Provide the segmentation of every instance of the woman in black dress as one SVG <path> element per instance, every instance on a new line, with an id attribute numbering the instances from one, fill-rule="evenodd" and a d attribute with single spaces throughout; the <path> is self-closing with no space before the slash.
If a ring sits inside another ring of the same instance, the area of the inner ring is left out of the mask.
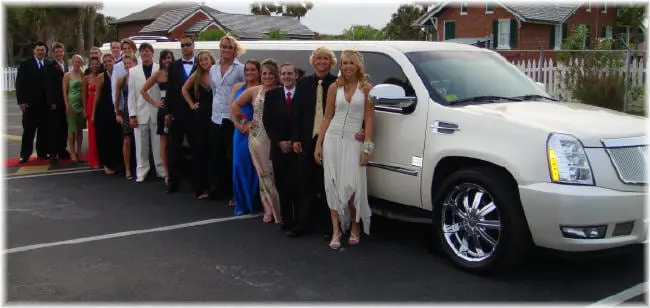
<path id="1" fill-rule="evenodd" d="M 215 64 L 216 60 L 210 51 L 204 50 L 199 52 L 196 58 L 198 62 L 195 72 L 191 75 L 182 87 L 182 94 L 193 113 L 193 127 L 190 133 L 193 165 L 192 172 L 196 189 L 196 196 L 199 200 L 208 198 L 209 180 L 209 148 L 209 131 L 211 120 L 213 95 L 211 86 L 210 71 L 211 66 Z"/>
<path id="2" fill-rule="evenodd" d="M 157 133 L 160 137 L 160 153 L 165 175 L 165 184 L 168 185 L 169 176 L 167 160 L 167 138 L 169 125 L 165 121 L 165 116 L 168 112 L 167 107 L 165 103 L 166 99 L 166 93 L 168 81 L 168 72 L 170 64 L 175 60 L 171 50 L 165 49 L 160 52 L 159 63 L 159 70 L 153 73 L 143 86 L 140 92 L 143 98 L 151 104 L 158 108 L 157 117 Z M 155 102 L 147 92 L 156 83 L 157 83 L 161 92 L 161 102 Z"/>
<path id="3" fill-rule="evenodd" d="M 120 152 L 121 146 L 121 127 L 116 121 L 114 107 L 112 103 L 111 92 L 111 77 L 114 61 L 113 55 L 109 53 L 102 55 L 102 61 L 105 71 L 96 78 L 96 91 L 93 114 L 93 121 L 95 124 L 96 143 L 100 165 L 103 165 L 106 174 L 114 174 L 120 166 L 122 161 Z"/>

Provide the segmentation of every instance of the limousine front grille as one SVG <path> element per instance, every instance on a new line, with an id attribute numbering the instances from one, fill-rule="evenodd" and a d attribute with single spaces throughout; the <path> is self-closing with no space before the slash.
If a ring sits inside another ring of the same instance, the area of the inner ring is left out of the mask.
<path id="1" fill-rule="evenodd" d="M 621 181 L 627 184 L 647 184 L 647 172 L 648 152 L 647 145 L 639 144 L 639 140 L 635 137 L 636 143 L 629 139 L 615 139 L 603 140 L 603 143 L 613 165 Z"/>

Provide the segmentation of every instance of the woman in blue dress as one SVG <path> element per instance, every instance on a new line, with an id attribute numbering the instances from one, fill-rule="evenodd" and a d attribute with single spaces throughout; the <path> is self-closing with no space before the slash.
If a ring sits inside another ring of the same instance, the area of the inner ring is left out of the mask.
<path id="1" fill-rule="evenodd" d="M 254 213 L 253 204 L 254 199 L 259 189 L 259 179 L 255 168 L 253 164 L 248 144 L 248 135 L 243 133 L 236 129 L 233 138 L 233 177 L 234 215 L 240 215 Z M 231 99 L 231 103 L 238 98 L 241 93 L 247 88 L 256 86 L 261 83 L 261 63 L 255 59 L 251 59 L 246 62 L 245 69 L 245 75 L 246 81 L 238 83 L 234 85 Z M 253 118 L 253 109 L 250 102 L 241 108 L 241 114 L 235 120 L 241 123 Z"/>

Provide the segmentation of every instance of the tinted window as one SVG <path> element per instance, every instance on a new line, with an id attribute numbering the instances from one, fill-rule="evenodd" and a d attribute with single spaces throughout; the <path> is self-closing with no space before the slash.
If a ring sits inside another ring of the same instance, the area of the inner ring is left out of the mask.
<path id="1" fill-rule="evenodd" d="M 373 52 L 362 52 L 364 59 L 365 68 L 366 72 L 369 76 L 369 82 L 373 85 L 388 83 L 398 85 L 404 88 L 407 96 L 415 96 L 415 92 L 399 64 L 395 62 L 392 58 L 387 55 Z M 340 60 L 340 53 L 337 54 Z"/>

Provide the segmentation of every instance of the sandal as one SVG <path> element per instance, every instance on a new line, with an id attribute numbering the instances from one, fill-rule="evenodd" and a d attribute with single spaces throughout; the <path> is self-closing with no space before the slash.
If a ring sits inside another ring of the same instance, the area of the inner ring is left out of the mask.
<path id="1" fill-rule="evenodd" d="M 332 249 L 336 250 L 340 248 L 341 246 L 340 240 L 341 236 L 340 232 L 338 235 L 334 236 L 332 236 L 332 239 L 330 243 L 329 242 L 329 247 Z"/>
<path id="2" fill-rule="evenodd" d="M 265 223 L 269 223 L 273 221 L 273 218 L 271 214 L 266 215 L 266 213 L 263 218 L 263 222 Z"/>
<path id="3" fill-rule="evenodd" d="M 228 204 L 229 207 L 234 207 L 235 205 L 235 204 L 234 200 L 230 200 Z"/>
<path id="4" fill-rule="evenodd" d="M 130 172 L 126 172 L 126 177 L 127 181 L 132 181 L 134 178 L 131 174 Z"/>
<path id="5" fill-rule="evenodd" d="M 351 245 L 355 245 L 359 244 L 360 240 L 360 236 L 352 233 L 351 232 L 348 242 Z"/>
<path id="6" fill-rule="evenodd" d="M 209 196 L 209 194 L 208 193 L 204 193 L 198 196 L 197 197 L 198 200 L 203 200 L 208 198 Z"/>

